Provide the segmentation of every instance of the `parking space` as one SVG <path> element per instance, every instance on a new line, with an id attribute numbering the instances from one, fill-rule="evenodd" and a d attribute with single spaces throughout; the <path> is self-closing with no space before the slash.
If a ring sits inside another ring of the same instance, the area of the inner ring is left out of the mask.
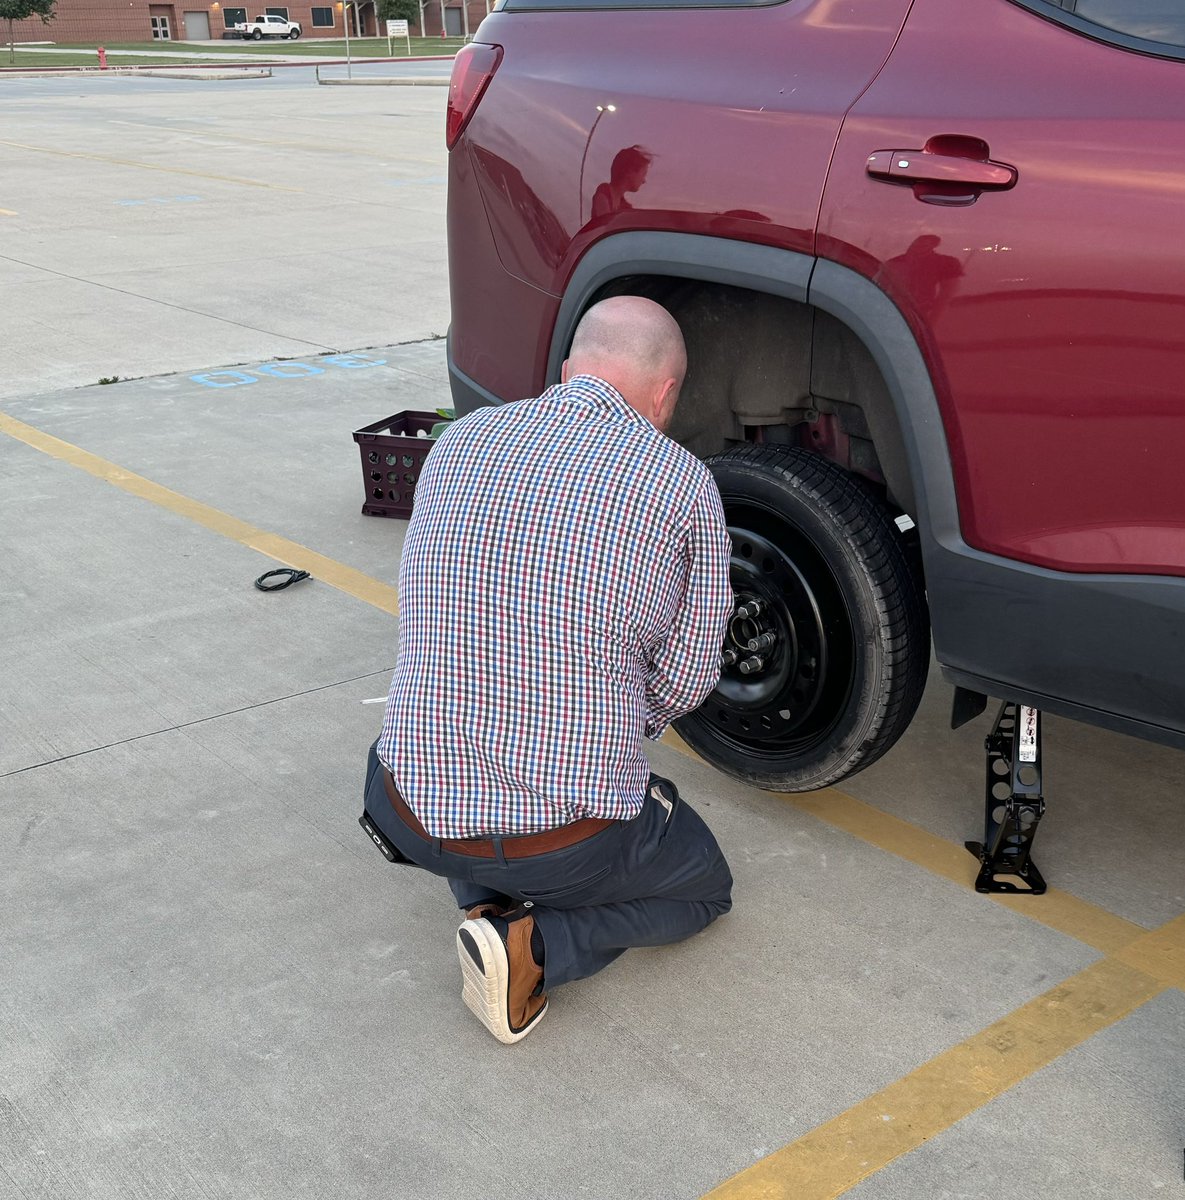
<path id="1" fill-rule="evenodd" d="M 557 992 L 546 1022 L 517 1048 L 498 1047 L 461 1006 L 451 899 L 438 879 L 388 866 L 357 830 L 363 763 L 394 659 L 401 521 L 361 516 L 363 481 L 351 430 L 400 410 L 448 403 L 444 365 L 443 90 L 363 88 L 99 80 L 0 85 L 6 108 L 21 116 L 0 139 L 3 275 L 21 336 L 8 344 L 0 414 L 0 611 L 0 871 L 7 895 L 0 958 L 1 1197 L 497 1197 L 974 1198 L 1018 1188 L 1054 1197 L 1154 1196 L 1179 1186 L 1185 1126 L 1185 822 L 1180 754 L 1057 720 L 1046 725 L 1047 815 L 1035 855 L 1052 886 L 1046 897 L 982 898 L 962 839 L 981 834 L 985 719 L 951 733 L 948 689 L 935 674 L 911 732 L 889 756 L 839 789 L 800 797 L 774 796 L 720 776 L 668 737 L 652 756 L 716 830 L 736 874 L 736 910 L 686 946 L 629 954 L 600 976 Z M 226 244 L 244 207 L 257 225 L 300 230 L 293 245 L 245 256 Z M 314 581 L 263 596 L 250 581 L 279 562 L 310 569 Z M 44 200 L 68 155 L 77 188 Z M 165 203 L 156 178 L 208 199 Z M 147 378 L 79 389 L 103 375 Z M 73 203 L 82 223 L 58 230 Z"/>

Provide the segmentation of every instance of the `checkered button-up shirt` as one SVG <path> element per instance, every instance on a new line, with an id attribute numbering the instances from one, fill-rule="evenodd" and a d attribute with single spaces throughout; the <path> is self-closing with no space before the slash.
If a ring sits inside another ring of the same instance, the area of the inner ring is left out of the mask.
<path id="1" fill-rule="evenodd" d="M 378 749 L 405 798 L 431 836 L 459 838 L 540 831 L 590 816 L 627 819 L 639 813 L 649 775 L 641 739 L 659 737 L 671 720 L 699 706 L 718 681 L 718 658 L 732 604 L 728 567 L 730 547 L 718 491 L 706 466 L 661 433 L 599 378 L 583 374 L 535 399 L 477 411 L 450 427 L 432 449 L 421 475 L 399 571 L 400 609 L 398 657 Z"/>

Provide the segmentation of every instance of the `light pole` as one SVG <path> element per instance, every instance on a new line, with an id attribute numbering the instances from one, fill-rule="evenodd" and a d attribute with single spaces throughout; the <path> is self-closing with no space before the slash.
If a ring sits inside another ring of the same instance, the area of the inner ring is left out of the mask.
<path id="1" fill-rule="evenodd" d="M 343 20 L 345 35 L 345 44 L 347 64 L 347 77 L 352 79 L 352 69 L 350 53 L 349 20 L 349 13 L 351 5 L 351 0 L 346 0 L 343 9 Z"/>

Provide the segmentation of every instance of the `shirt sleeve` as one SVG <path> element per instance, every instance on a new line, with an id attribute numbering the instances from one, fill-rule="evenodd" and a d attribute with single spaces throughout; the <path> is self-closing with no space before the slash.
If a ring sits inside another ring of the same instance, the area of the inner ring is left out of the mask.
<path id="1" fill-rule="evenodd" d="M 720 654 L 734 602 L 729 576 L 731 547 L 719 493 L 710 477 L 701 488 L 691 510 L 678 569 L 681 575 L 680 599 L 666 638 L 652 658 L 647 681 L 645 734 L 653 740 L 660 737 L 672 720 L 697 708 L 716 686 L 720 671 Z"/>

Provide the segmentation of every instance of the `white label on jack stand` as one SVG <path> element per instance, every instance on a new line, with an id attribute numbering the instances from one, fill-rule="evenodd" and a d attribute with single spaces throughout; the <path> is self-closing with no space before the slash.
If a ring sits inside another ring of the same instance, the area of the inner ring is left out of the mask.
<path id="1" fill-rule="evenodd" d="M 1019 709 L 1018 750 L 1018 760 L 1023 763 L 1035 763 L 1037 759 L 1037 724 L 1038 710 L 1032 707 L 1021 705 Z"/>

